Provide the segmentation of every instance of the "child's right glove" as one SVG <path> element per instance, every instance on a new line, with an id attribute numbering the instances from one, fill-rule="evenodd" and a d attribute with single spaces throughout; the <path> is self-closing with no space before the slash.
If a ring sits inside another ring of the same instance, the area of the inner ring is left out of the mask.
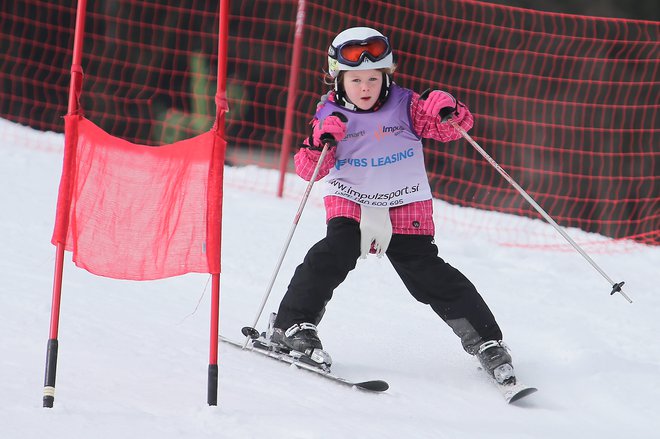
<path id="1" fill-rule="evenodd" d="M 339 112 L 339 116 L 334 113 L 321 120 L 319 120 L 314 127 L 311 141 L 309 148 L 313 150 L 322 150 L 325 143 L 330 143 L 330 147 L 334 146 L 346 136 L 346 125 L 340 118 L 340 116 L 346 118 Z"/>

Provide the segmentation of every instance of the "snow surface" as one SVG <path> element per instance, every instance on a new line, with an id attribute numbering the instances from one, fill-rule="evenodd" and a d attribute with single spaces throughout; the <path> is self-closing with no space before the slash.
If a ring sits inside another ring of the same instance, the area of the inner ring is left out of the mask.
<path id="1" fill-rule="evenodd" d="M 0 165 L 2 208 L 0 216 L 0 274 L 0 438 L 433 438 L 599 438 L 626 439 L 658 437 L 660 400 L 660 248 L 627 243 L 625 252 L 617 252 L 617 244 L 593 259 L 615 280 L 626 280 L 625 290 L 635 302 L 629 305 L 621 296 L 609 297 L 609 284 L 575 252 L 498 247 L 475 231 L 464 233 L 442 223 L 436 238 L 443 257 L 471 277 L 493 310 L 512 350 L 519 378 L 540 390 L 516 406 L 507 406 L 445 324 L 428 307 L 413 301 L 385 258 L 363 260 L 338 289 L 320 328 L 320 336 L 335 362 L 334 373 L 356 379 L 385 379 L 392 387 L 384 394 L 366 394 L 221 343 L 219 354 L 219 406 L 206 405 L 209 328 L 209 275 L 189 275 L 153 282 L 127 282 L 96 277 L 66 261 L 61 311 L 55 407 L 42 409 L 42 390 L 50 314 L 55 249 L 50 243 L 61 165 L 62 135 L 36 132 L 0 119 Z M 276 187 L 276 173 L 249 168 L 227 168 L 224 205 L 223 270 L 221 277 L 221 334 L 241 340 L 240 327 L 253 322 L 299 203 L 298 195 L 281 199 L 268 192 L 240 189 L 241 181 L 264 179 Z M 262 327 L 269 312 L 276 309 L 293 270 L 309 247 L 324 234 L 324 214 L 315 190 L 301 220 L 261 320 Z M 503 215 L 462 209 L 437 202 L 436 211 L 485 215 L 485 221 L 506 221 Z M 286 185 L 300 193 L 305 184 L 292 175 Z M 574 238 L 589 239 L 588 235 L 571 229 Z"/>

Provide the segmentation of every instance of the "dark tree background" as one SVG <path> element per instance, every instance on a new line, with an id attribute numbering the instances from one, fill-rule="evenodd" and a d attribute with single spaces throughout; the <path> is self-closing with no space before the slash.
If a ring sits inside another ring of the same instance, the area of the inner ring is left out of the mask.
<path id="1" fill-rule="evenodd" d="M 550 1 L 543 0 L 485 0 L 488 2 L 530 9 L 553 12 L 594 16 L 623 18 L 656 21 L 660 20 L 660 1 L 654 0 L 557 0 Z"/>

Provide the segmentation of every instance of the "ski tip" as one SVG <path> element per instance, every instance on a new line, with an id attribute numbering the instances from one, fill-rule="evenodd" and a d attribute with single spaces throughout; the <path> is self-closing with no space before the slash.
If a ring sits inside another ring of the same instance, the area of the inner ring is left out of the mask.
<path id="1" fill-rule="evenodd" d="M 259 334 L 260 335 L 258 330 L 252 327 L 242 327 L 241 331 L 243 335 L 252 339 L 256 339 L 259 338 Z"/>
<path id="2" fill-rule="evenodd" d="M 514 403 L 531 394 L 535 393 L 539 389 L 532 387 L 528 387 L 519 391 L 509 398 L 508 402 L 509 404 Z"/>
<path id="3" fill-rule="evenodd" d="M 372 381 L 366 381 L 357 383 L 353 383 L 357 388 L 374 392 L 383 392 L 389 390 L 389 385 L 387 382 L 380 380 L 370 380 Z"/>

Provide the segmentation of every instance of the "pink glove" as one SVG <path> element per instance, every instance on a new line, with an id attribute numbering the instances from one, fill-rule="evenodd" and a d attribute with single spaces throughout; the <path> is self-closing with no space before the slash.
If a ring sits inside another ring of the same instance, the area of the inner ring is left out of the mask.
<path id="1" fill-rule="evenodd" d="M 453 117 L 458 114 L 457 105 L 457 100 L 450 94 L 446 92 L 438 90 L 430 92 L 423 103 L 422 107 L 422 111 L 429 116 L 433 117 L 440 115 L 443 121 L 448 117 Z M 419 99 L 424 99 L 425 92 Z"/>
<path id="2" fill-rule="evenodd" d="M 318 121 L 313 130 L 313 140 L 314 146 L 322 148 L 325 142 L 329 140 L 328 136 L 332 136 L 334 138 L 335 144 L 343 139 L 346 134 L 346 127 L 345 123 L 341 121 L 339 117 L 334 115 L 330 115 L 323 120 Z"/>

